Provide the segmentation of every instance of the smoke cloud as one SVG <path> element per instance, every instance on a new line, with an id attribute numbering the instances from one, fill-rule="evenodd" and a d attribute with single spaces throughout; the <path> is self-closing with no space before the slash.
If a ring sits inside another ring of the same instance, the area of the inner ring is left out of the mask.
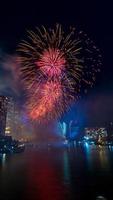
<path id="1" fill-rule="evenodd" d="M 1 95 L 12 96 L 17 99 L 20 98 L 21 98 L 22 93 L 22 89 L 20 88 L 22 88 L 21 83 L 19 77 L 19 63 L 17 61 L 17 55 L 9 55 L 0 51 L 0 93 Z"/>

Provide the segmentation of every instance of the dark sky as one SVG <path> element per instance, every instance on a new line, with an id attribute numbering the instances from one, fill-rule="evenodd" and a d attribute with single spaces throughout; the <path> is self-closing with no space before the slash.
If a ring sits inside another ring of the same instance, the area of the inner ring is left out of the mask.
<path id="1" fill-rule="evenodd" d="M 72 0 L 58 1 L 52 1 L 52 3 L 48 1 L 44 1 L 40 0 L 35 3 L 32 1 L 24 3 L 17 2 L 13 3 L 5 3 L 0 5 L 0 59 L 7 54 L 14 54 L 17 46 L 20 41 L 26 34 L 26 29 L 31 29 L 42 24 L 49 26 L 53 25 L 57 22 L 62 24 L 67 27 L 71 25 L 76 27 L 80 30 L 84 30 L 100 49 L 102 53 L 103 59 L 103 64 L 101 72 L 98 77 L 94 88 L 83 98 L 82 103 L 82 107 L 84 104 L 84 109 L 87 114 L 88 119 L 95 124 L 98 120 L 101 123 L 106 123 L 104 122 L 113 120 L 113 104 L 112 106 L 113 98 L 113 43 L 113 8 L 112 1 L 106 1 L 96 0 L 94 1 L 90 0 L 90 2 L 84 0 L 82 1 L 78 0 L 70 1 Z M 2 75 L 2 80 L 4 74 L 3 69 L 0 72 Z"/>

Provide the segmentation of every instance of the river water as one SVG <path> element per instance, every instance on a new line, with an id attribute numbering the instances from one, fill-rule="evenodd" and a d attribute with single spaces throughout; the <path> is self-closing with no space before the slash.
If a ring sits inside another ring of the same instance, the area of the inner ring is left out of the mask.
<path id="1" fill-rule="evenodd" d="M 47 148 L 43 149 L 35 148 L 29 148 L 23 153 L 11 155 L 0 155 L 0 200 L 64 200 L 95 200 L 97 196 L 101 195 L 106 197 L 109 200 L 113 200 L 113 149 L 107 147 L 91 146 L 86 143 L 86 145 L 77 147 L 71 147 L 65 148 L 61 147 L 57 148 Z"/>

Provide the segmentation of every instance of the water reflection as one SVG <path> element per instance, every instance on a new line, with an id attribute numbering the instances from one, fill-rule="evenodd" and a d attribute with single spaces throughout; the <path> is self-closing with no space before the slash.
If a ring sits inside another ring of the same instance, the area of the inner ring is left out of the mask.
<path id="1" fill-rule="evenodd" d="M 3 154 L 2 159 L 2 164 L 4 167 L 6 160 L 6 154 Z"/>
<path id="2" fill-rule="evenodd" d="M 91 170 L 93 166 L 92 153 L 92 148 L 86 141 L 84 145 L 86 154 L 87 162 L 87 166 L 89 170 Z"/>
<path id="3" fill-rule="evenodd" d="M 101 146 L 98 148 L 100 148 L 98 152 L 99 152 L 99 156 L 101 167 L 101 168 L 105 170 L 109 170 L 110 168 L 109 158 L 108 149 L 106 149 Z"/>
<path id="4" fill-rule="evenodd" d="M 4 153 L 5 154 L 0 154 L 0 165 L 3 169 L 5 167 L 6 159 L 6 154 Z"/>
<path id="5" fill-rule="evenodd" d="M 38 154 L 33 154 L 32 161 L 30 161 L 29 165 L 27 171 L 28 169 L 27 179 L 28 177 L 27 184 L 27 194 L 26 194 L 30 199 L 35 200 L 36 198 L 40 200 L 61 200 L 65 200 L 69 194 L 69 192 L 67 189 L 67 188 L 64 183 L 64 179 L 63 181 L 60 180 L 62 176 L 62 171 L 58 169 L 61 169 L 62 154 L 59 153 L 61 152 L 54 152 L 54 158 L 53 156 L 53 152 L 49 151 L 50 152 L 45 152 L 46 154 L 45 156 L 43 153 L 36 155 Z M 64 161 L 63 168 L 65 182 L 70 180 L 69 179 L 68 164 L 68 160 L 66 152 L 65 151 L 63 158 Z M 37 158 L 38 160 L 40 162 L 37 162 Z"/>
<path id="6" fill-rule="evenodd" d="M 107 147 L 103 146 L 100 146 L 90 145 L 87 143 L 84 144 L 84 145 L 86 157 L 87 159 L 87 166 L 89 170 L 95 170 L 93 169 L 97 168 L 101 170 L 108 170 L 109 172 L 111 163 L 110 159 L 110 155 L 112 152 L 112 150 Z"/>
<path id="7" fill-rule="evenodd" d="M 112 189 L 113 179 L 113 171 L 112 167 L 113 163 L 112 159 L 113 153 L 109 148 L 105 147 L 97 147 L 99 146 L 85 144 L 84 146 L 71 146 L 65 149 L 61 148 L 56 149 L 52 148 L 48 151 L 39 149 L 26 151 L 26 152 L 22 154 L 12 155 L 8 156 L 4 154 L 0 156 L 0 200 L 11 200 L 16 199 L 23 200 L 27 199 L 28 200 L 73 200 L 96 199 L 96 195 L 113 195 Z"/>
<path id="8" fill-rule="evenodd" d="M 63 159 L 63 166 L 64 178 L 64 182 L 67 184 L 71 183 L 70 182 L 70 170 L 69 159 L 69 155 L 66 150 L 65 152 L 64 150 Z"/>

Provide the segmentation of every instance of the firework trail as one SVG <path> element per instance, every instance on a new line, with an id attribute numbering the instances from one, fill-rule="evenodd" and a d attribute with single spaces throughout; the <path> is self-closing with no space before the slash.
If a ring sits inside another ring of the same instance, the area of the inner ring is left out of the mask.
<path id="1" fill-rule="evenodd" d="M 36 32 L 28 31 L 28 41 L 22 41 L 19 45 L 18 50 L 20 54 L 19 59 L 21 63 L 20 75 L 28 94 L 27 107 L 30 116 L 33 120 L 44 121 L 55 119 L 59 118 L 63 113 L 69 106 L 73 100 L 78 98 L 80 91 L 80 89 L 83 82 L 86 89 L 86 85 L 92 86 L 95 81 L 96 73 L 99 72 L 100 67 L 101 63 L 101 56 L 99 51 L 91 40 L 86 35 L 81 32 L 77 33 L 74 28 L 70 28 L 70 33 L 66 35 L 61 26 L 62 25 L 57 24 L 55 28 L 47 31 L 43 25 L 41 29 L 36 28 Z"/>

